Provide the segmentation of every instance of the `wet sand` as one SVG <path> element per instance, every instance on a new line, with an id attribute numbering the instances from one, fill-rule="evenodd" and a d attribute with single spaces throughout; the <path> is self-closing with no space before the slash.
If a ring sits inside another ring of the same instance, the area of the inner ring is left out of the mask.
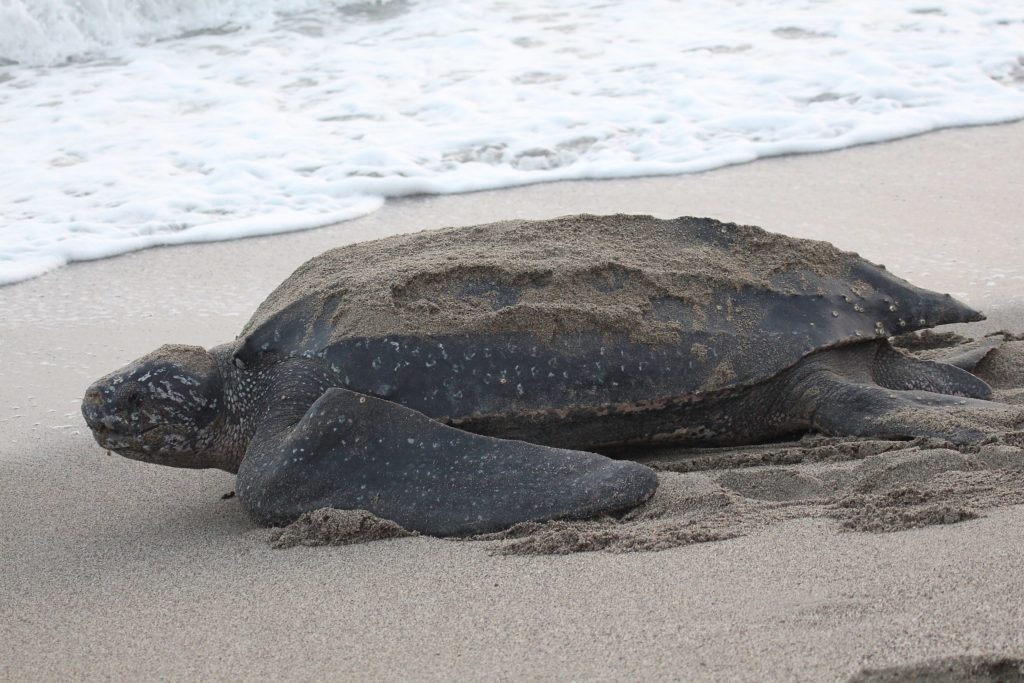
<path id="1" fill-rule="evenodd" d="M 426 228 L 585 212 L 712 216 L 850 248 L 923 287 L 952 292 L 991 317 L 967 331 L 973 336 L 997 329 L 1024 330 L 1024 124 L 933 133 L 909 140 L 821 155 L 769 160 L 695 176 L 543 185 L 498 192 L 404 200 L 360 221 L 310 232 L 231 243 L 162 249 L 72 267 L 0 291 L 0 477 L 3 482 L 0 584 L 0 677 L 5 679 L 203 677 L 442 679 L 561 678 L 631 679 L 652 676 L 707 680 L 841 680 L 859 673 L 968 656 L 1024 657 L 1024 506 L 1015 503 L 1013 480 L 996 504 L 965 501 L 977 517 L 893 533 L 845 528 L 842 515 L 800 515 L 747 529 L 733 538 L 646 552 L 530 555 L 502 553 L 513 540 L 459 543 L 415 536 L 336 547 L 272 549 L 269 531 L 251 526 L 232 497 L 233 476 L 217 471 L 175 471 L 107 455 L 93 443 L 78 413 L 78 399 L 89 381 L 167 341 L 211 345 L 234 338 L 258 303 L 300 263 L 326 249 L 349 241 Z M 921 449 L 888 460 L 882 452 L 850 482 L 915 475 L 918 490 L 994 470 L 964 465 L 965 454 Z M 742 494 L 806 496 L 823 478 L 810 461 L 771 475 L 765 466 L 698 472 L 699 477 Z M 864 458 L 842 465 L 852 470 L 870 463 Z"/>

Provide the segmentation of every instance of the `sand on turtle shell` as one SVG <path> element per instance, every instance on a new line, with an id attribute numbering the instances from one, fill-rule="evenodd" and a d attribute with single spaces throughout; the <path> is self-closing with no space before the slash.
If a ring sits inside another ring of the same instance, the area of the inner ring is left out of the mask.
<path id="1" fill-rule="evenodd" d="M 624 333 L 637 342 L 675 341 L 678 330 L 676 323 L 652 314 L 652 301 L 682 302 L 699 319 L 713 292 L 738 291 L 745 287 L 792 291 L 814 290 L 816 278 L 843 278 L 860 258 L 824 242 L 793 238 L 752 227 L 697 218 L 667 220 L 631 215 L 594 216 L 582 214 L 541 221 L 513 221 L 411 233 L 332 249 L 306 262 L 264 301 L 241 333 L 242 338 L 265 325 L 289 306 L 303 305 L 302 320 L 330 313 L 332 342 L 353 336 L 503 332 L 527 329 L 541 338 L 565 331 L 591 330 L 600 333 Z M 867 283 L 851 281 L 849 286 L 867 296 L 874 290 Z"/>
<path id="2" fill-rule="evenodd" d="M 549 555 L 588 551 L 629 552 L 662 550 L 685 545 L 723 540 L 745 535 L 788 520 L 809 517 L 833 519 L 839 531 L 883 533 L 932 525 L 960 523 L 983 515 L 987 509 L 1024 504 L 1024 408 L 996 404 L 989 410 L 955 409 L 953 418 L 986 434 L 979 442 L 958 445 L 922 438 L 907 441 L 807 435 L 796 441 L 742 447 L 652 450 L 636 458 L 657 470 L 660 484 L 651 500 L 623 514 L 585 520 L 562 520 L 519 524 L 507 530 L 462 540 L 486 542 L 493 553 L 512 555 Z M 343 544 L 410 534 L 393 524 L 362 511 L 347 512 L 320 509 L 273 536 L 275 545 Z M 993 396 L 998 402 L 1022 389 L 1022 342 L 1010 341 L 994 351 L 984 369 L 990 382 L 1000 387 Z"/>

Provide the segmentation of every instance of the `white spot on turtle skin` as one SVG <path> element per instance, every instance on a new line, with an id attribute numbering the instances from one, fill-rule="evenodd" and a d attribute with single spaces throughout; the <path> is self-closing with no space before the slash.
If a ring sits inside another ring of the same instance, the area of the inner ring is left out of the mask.
<path id="1" fill-rule="evenodd" d="M 833 310 L 831 313 L 832 317 L 838 317 L 838 312 Z"/>

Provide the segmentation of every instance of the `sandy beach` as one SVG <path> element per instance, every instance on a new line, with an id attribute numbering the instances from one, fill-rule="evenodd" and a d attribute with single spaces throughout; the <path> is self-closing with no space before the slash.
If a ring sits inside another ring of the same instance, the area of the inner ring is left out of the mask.
<path id="1" fill-rule="evenodd" d="M 0 477 L 3 482 L 0 583 L 0 678 L 8 680 L 241 678 L 431 680 L 581 679 L 586 680 L 847 680 L 861 672 L 967 657 L 1024 658 L 1024 512 L 1012 480 L 971 520 L 886 533 L 843 530 L 839 519 L 811 511 L 744 528 L 737 537 L 646 552 L 579 552 L 563 555 L 511 553 L 508 540 L 451 542 L 419 536 L 336 547 L 272 549 L 269 531 L 249 523 L 233 497 L 234 477 L 223 472 L 173 470 L 110 456 L 95 444 L 78 410 L 87 383 L 166 342 L 215 345 L 232 339 L 265 296 L 300 263 L 334 245 L 404 232 L 517 218 L 545 218 L 580 212 L 707 216 L 834 243 L 885 266 L 917 285 L 952 294 L 986 313 L 990 320 L 956 330 L 974 337 L 997 330 L 1024 331 L 1024 123 L 930 133 L 919 137 L 825 154 L 768 159 L 697 175 L 545 184 L 501 191 L 402 199 L 365 218 L 308 232 L 216 244 L 153 249 L 103 261 L 80 263 L 0 290 Z M 928 475 L 970 470 L 947 451 L 949 465 Z M 794 470 L 798 479 L 818 465 L 807 463 Z M 761 468 L 728 471 L 742 480 Z"/>

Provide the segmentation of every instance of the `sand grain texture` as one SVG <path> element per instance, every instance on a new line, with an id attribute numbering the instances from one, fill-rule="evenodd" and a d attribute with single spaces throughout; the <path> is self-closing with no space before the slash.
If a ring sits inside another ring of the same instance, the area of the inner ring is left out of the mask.
<path id="1" fill-rule="evenodd" d="M 392 521 L 382 519 L 364 510 L 339 510 L 328 508 L 322 508 L 304 514 L 298 519 L 286 527 L 274 530 L 269 537 L 272 547 L 280 549 L 298 546 L 345 545 L 395 538 L 400 538 L 416 535 Z"/>

